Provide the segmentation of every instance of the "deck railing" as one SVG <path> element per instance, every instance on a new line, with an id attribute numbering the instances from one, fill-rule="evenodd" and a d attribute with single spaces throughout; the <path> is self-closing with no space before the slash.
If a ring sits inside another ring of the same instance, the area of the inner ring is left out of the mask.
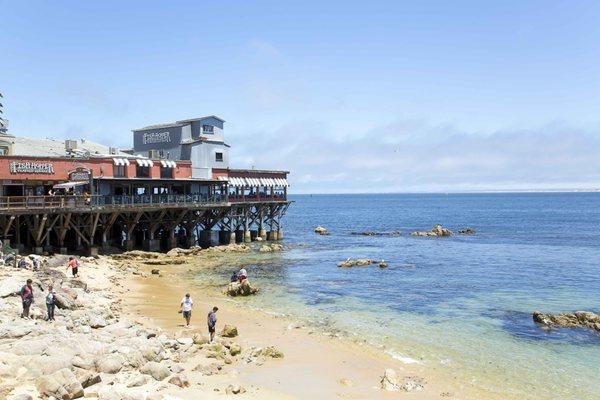
<path id="1" fill-rule="evenodd" d="M 215 204 L 221 204 L 231 202 L 253 202 L 259 199 L 248 197 L 244 199 L 233 196 L 226 197 L 220 194 L 188 194 L 184 195 L 166 194 L 155 194 L 151 195 L 116 195 L 70 196 L 0 196 L 0 211 L 5 210 L 63 209 L 90 209 L 108 207 L 141 207 L 157 205 L 171 206 L 182 205 Z M 261 201 L 281 201 L 286 199 L 279 196 L 260 198 Z"/>

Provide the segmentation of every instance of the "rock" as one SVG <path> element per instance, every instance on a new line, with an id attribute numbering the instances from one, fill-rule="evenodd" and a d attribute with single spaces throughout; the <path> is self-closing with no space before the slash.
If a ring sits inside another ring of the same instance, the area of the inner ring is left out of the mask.
<path id="1" fill-rule="evenodd" d="M 385 370 L 384 374 L 381 379 L 380 384 L 381 388 L 387 391 L 400 391 L 400 386 L 397 374 L 394 369 L 389 368 Z"/>
<path id="2" fill-rule="evenodd" d="M 255 294 L 259 292 L 258 288 L 254 287 L 250 284 L 248 279 L 245 279 L 242 283 L 236 282 L 230 282 L 225 290 L 226 294 L 233 297 L 240 296 L 247 296 Z"/>
<path id="3" fill-rule="evenodd" d="M 33 400 L 33 398 L 31 395 L 23 393 L 24 394 L 18 394 L 8 397 L 7 400 Z"/>
<path id="4" fill-rule="evenodd" d="M 238 336 L 238 331 L 236 327 L 231 325 L 226 325 L 228 324 L 224 325 L 223 329 L 221 333 L 221 336 L 225 337 L 230 338 Z"/>
<path id="5" fill-rule="evenodd" d="M 98 357 L 95 361 L 95 366 L 97 371 L 100 372 L 110 374 L 115 374 L 119 372 L 123 368 L 125 361 L 123 357 L 117 354 L 111 354 L 107 355 L 102 355 Z"/>
<path id="6" fill-rule="evenodd" d="M 234 395 L 245 393 L 246 391 L 244 388 L 239 385 L 231 385 L 231 384 L 227 386 L 226 390 L 225 390 L 227 395 L 236 394 Z"/>
<path id="7" fill-rule="evenodd" d="M 458 234 L 465 235 L 474 235 L 476 233 L 475 229 L 471 228 L 465 228 L 458 231 Z"/>
<path id="8" fill-rule="evenodd" d="M 33 327 L 18 325 L 10 325 L 8 326 L 4 326 L 0 328 L 0 339 L 18 339 L 28 335 L 33 331 Z"/>
<path id="9" fill-rule="evenodd" d="M 137 374 L 130 378 L 126 385 L 128 387 L 137 387 L 142 386 L 146 384 L 146 379 L 145 375 Z"/>
<path id="10" fill-rule="evenodd" d="M 338 263 L 337 266 L 341 268 L 348 268 L 356 266 L 366 266 L 377 263 L 377 261 L 376 260 L 366 259 L 353 259 L 349 258 L 346 260 Z"/>
<path id="11" fill-rule="evenodd" d="M 259 252 L 271 252 L 273 251 L 271 247 L 268 245 L 261 245 L 259 249 Z"/>
<path id="12" fill-rule="evenodd" d="M 583 311 L 577 311 L 573 313 L 553 314 L 544 314 L 538 311 L 534 311 L 532 315 L 534 322 L 550 327 L 564 327 L 573 328 L 582 327 L 592 329 L 600 333 L 600 315 L 591 312 Z"/>
<path id="13" fill-rule="evenodd" d="M 446 228 L 444 228 L 440 225 L 439 224 L 435 226 L 429 231 L 416 231 L 411 233 L 411 236 L 426 236 L 443 237 L 452 236 L 453 232 Z"/>
<path id="14" fill-rule="evenodd" d="M 189 379 L 186 376 L 182 374 L 176 374 L 170 378 L 168 382 L 174 385 L 178 386 L 182 388 L 185 387 L 189 387 L 190 385 Z"/>
<path id="15" fill-rule="evenodd" d="M 203 365 L 197 365 L 194 369 L 194 371 L 198 371 L 199 372 L 204 376 L 209 376 L 218 374 L 222 369 L 222 365 L 216 362 L 214 362 L 210 364 L 205 366 Z"/>
<path id="16" fill-rule="evenodd" d="M 58 399 L 69 400 L 78 398 L 84 396 L 84 391 L 82 386 L 73 373 L 68 369 L 64 368 L 50 375 L 45 375 L 39 378 L 35 383 L 39 393 L 48 396 L 52 396 Z"/>
<path id="17" fill-rule="evenodd" d="M 200 345 L 201 345 L 205 344 L 209 342 L 209 339 L 205 337 L 201 334 L 199 333 L 195 333 L 192 338 L 193 344 Z"/>
<path id="18" fill-rule="evenodd" d="M 169 369 L 164 365 L 156 362 L 150 361 L 143 366 L 140 370 L 141 373 L 152 376 L 156 380 L 161 381 L 170 375 Z"/>
<path id="19" fill-rule="evenodd" d="M 87 371 L 84 371 L 79 377 L 78 375 L 78 380 L 81 384 L 84 389 L 91 386 L 101 382 L 102 380 L 100 375 L 96 373 Z"/>
<path id="20" fill-rule="evenodd" d="M 407 392 L 418 391 L 423 390 L 424 388 L 424 380 L 418 377 L 410 377 L 410 376 L 404 378 L 401 385 L 400 384 L 400 389 Z"/>
<path id="21" fill-rule="evenodd" d="M 388 266 L 388 264 L 384 261 L 383 260 L 379 263 L 379 267 L 382 268 L 387 268 Z"/>
<path id="22" fill-rule="evenodd" d="M 327 229 L 321 226 L 317 226 L 314 230 L 314 232 L 320 235 L 329 235 L 329 233 Z"/>
<path id="23" fill-rule="evenodd" d="M 269 347 L 254 349 L 252 352 L 252 356 L 255 357 L 259 357 L 280 358 L 284 358 L 284 353 L 277 349 L 273 346 L 267 346 Z"/>
<path id="24" fill-rule="evenodd" d="M 6 298 L 12 296 L 18 296 L 23 285 L 25 285 L 25 282 L 21 280 L 14 277 L 8 277 L 0 280 L 0 298 Z"/>
<path id="25" fill-rule="evenodd" d="M 396 237 L 401 235 L 401 231 L 382 232 L 368 231 L 365 231 L 361 232 L 351 232 L 351 235 L 372 236 L 389 236 Z"/>
<path id="26" fill-rule="evenodd" d="M 242 350 L 240 345 L 237 343 L 232 343 L 229 347 L 229 351 L 231 356 L 235 356 L 241 353 Z"/>
<path id="27" fill-rule="evenodd" d="M 176 339 L 177 343 L 178 343 L 182 345 L 192 345 L 194 342 L 193 338 L 178 338 Z"/>
<path id="28" fill-rule="evenodd" d="M 340 385 L 349 387 L 353 386 L 353 382 L 351 380 L 344 378 L 342 378 L 338 381 Z"/>
<path id="29" fill-rule="evenodd" d="M 70 296 L 66 296 L 64 292 L 58 292 L 56 293 L 55 294 L 55 299 L 56 307 L 60 309 L 64 309 L 73 310 L 77 308 L 77 304 L 74 299 L 73 300 Z"/>
<path id="30" fill-rule="evenodd" d="M 160 270 L 158 269 L 152 269 L 151 272 L 151 274 L 155 275 L 159 275 L 160 274 Z"/>
<path id="31" fill-rule="evenodd" d="M 95 360 L 90 357 L 83 356 L 79 355 L 75 355 L 71 360 L 71 364 L 75 367 L 87 370 L 90 370 L 95 369 Z"/>

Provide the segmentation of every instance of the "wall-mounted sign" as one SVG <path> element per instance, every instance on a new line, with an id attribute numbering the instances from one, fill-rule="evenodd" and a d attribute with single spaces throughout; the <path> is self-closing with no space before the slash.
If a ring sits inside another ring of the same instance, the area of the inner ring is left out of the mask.
<path id="1" fill-rule="evenodd" d="M 166 131 L 162 132 L 154 132 L 144 133 L 143 136 L 143 143 L 145 144 L 162 143 L 171 142 L 170 132 L 169 131 Z"/>
<path id="2" fill-rule="evenodd" d="M 9 164 L 10 172 L 12 174 L 24 173 L 37 174 L 55 174 L 54 168 L 52 163 L 46 163 L 24 162 L 18 162 L 14 161 Z"/>
<path id="3" fill-rule="evenodd" d="M 77 169 L 69 173 L 69 180 L 72 181 L 88 181 L 90 177 L 90 170 L 80 167 L 77 168 Z"/>

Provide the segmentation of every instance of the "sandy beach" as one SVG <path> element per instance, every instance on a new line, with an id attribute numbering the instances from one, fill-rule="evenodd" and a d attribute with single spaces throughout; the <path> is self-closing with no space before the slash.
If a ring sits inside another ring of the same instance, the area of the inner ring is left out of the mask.
<path id="1" fill-rule="evenodd" d="M 225 295 L 201 290 L 186 278 L 190 261 L 213 267 L 221 262 L 223 257 L 245 258 L 254 250 L 223 255 L 212 252 L 181 256 L 137 252 L 118 256 L 83 259 L 79 279 L 67 277 L 63 271 L 64 255 L 46 259 L 44 268 L 37 272 L 6 267 L 2 268 L 2 316 L 0 320 L 0 375 L 3 379 L 0 389 L 0 395 L 10 399 L 64 398 L 133 399 L 191 399 L 200 394 L 207 399 L 229 396 L 250 399 L 391 399 L 401 397 L 418 399 L 461 398 L 483 398 L 445 372 L 433 370 L 426 364 L 405 364 L 370 346 L 325 332 L 315 327 L 305 326 L 287 317 L 253 309 Z M 16 293 L 28 277 L 33 278 L 39 300 L 32 309 L 33 320 L 19 318 L 20 301 Z M 43 296 L 49 282 L 53 282 L 63 302 L 57 311 L 57 320 L 51 324 L 44 320 Z M 186 328 L 178 311 L 181 297 L 189 291 L 194 299 L 192 326 Z M 207 344 L 206 314 L 215 305 L 219 307 L 216 344 Z M 382 377 L 391 367 L 398 376 L 384 390 L 381 385 Z M 219 335 L 225 324 L 237 327 L 238 335 L 230 339 Z M 282 358 L 265 355 L 263 349 L 274 349 Z"/>

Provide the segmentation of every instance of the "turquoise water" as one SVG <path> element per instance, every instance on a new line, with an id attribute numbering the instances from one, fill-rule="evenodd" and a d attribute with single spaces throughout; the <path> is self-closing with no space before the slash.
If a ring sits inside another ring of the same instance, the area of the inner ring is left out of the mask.
<path id="1" fill-rule="evenodd" d="M 248 268 L 250 277 L 264 289 L 261 295 L 246 301 L 257 307 L 293 315 L 359 340 L 365 340 L 404 362 L 419 362 L 437 369 L 445 369 L 466 384 L 503 396 L 528 399 L 600 399 L 600 334 L 585 330 L 542 330 L 531 321 L 531 311 L 560 312 L 585 309 L 600 313 L 600 193 L 533 193 L 529 194 L 477 194 L 309 195 L 295 196 L 284 222 L 286 252 L 273 256 L 259 256 Z M 409 237 L 410 231 L 430 229 L 437 222 L 453 230 L 471 226 L 477 230 L 477 235 L 446 238 Z M 382 270 L 376 267 L 340 269 L 335 264 L 349 257 L 385 259 L 390 267 Z M 198 282 L 215 283 L 227 278 L 231 270 L 199 271 Z M 400 231 L 403 235 L 396 237 L 351 235 L 351 231 Z M 332 235 L 320 237 L 312 232 L 316 225 L 326 226 Z"/>

